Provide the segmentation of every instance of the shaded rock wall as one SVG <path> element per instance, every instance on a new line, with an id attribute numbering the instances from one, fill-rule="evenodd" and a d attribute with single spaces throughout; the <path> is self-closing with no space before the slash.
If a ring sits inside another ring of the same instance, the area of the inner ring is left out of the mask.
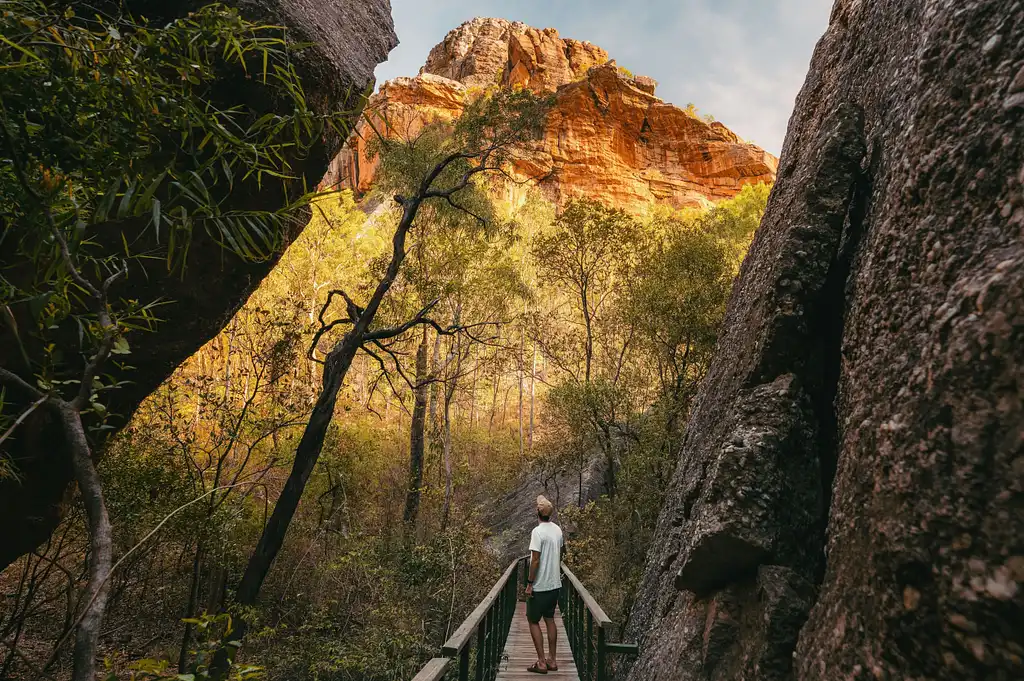
<path id="1" fill-rule="evenodd" d="M 606 493 L 606 465 L 603 452 L 595 452 L 582 472 L 578 471 L 543 472 L 532 470 L 525 473 L 516 485 L 503 496 L 496 498 L 482 498 L 477 500 L 477 506 L 481 511 L 481 521 L 492 531 L 487 543 L 504 564 L 528 553 L 530 534 L 537 523 L 536 498 L 540 493 L 546 496 L 556 505 L 556 515 L 553 519 L 570 537 L 575 528 L 565 524 L 560 516 L 560 511 L 569 506 L 583 504 L 596 500 Z"/>
<path id="2" fill-rule="evenodd" d="M 642 649 L 629 675 L 631 681 L 687 680 L 1024 679 L 1024 24 L 1024 4 L 1016 0 L 909 0 L 898 2 L 837 1 L 789 125 L 777 182 L 731 299 L 714 361 L 700 391 L 627 633 Z"/>
<path id="3" fill-rule="evenodd" d="M 116 294 L 143 300 L 165 299 L 174 303 L 160 308 L 161 323 L 155 333 L 131 335 L 131 363 L 136 368 L 124 376 L 132 383 L 110 395 L 108 408 L 126 421 L 137 406 L 184 360 L 219 332 L 277 261 L 247 263 L 225 253 L 198 230 L 192 243 L 184 276 L 170 275 L 158 267 L 146 272 L 132 272 Z M 373 83 L 373 69 L 396 44 L 388 0 L 361 0 L 357 2 L 313 2 L 309 0 L 238 0 L 235 4 L 250 18 L 286 25 L 295 39 L 314 43 L 300 53 L 297 63 L 310 102 L 320 111 L 359 110 L 362 95 Z M 10 452 L 18 469 L 18 479 L 0 478 L 0 519 L 0 569 L 46 540 L 59 521 L 71 474 L 63 444 L 43 413 L 37 412 L 12 443 Z M 242 103 L 258 108 L 270 106 L 257 86 L 240 77 L 226 80 L 216 93 L 225 107 Z M 326 138 L 322 146 L 304 159 L 296 160 L 296 170 L 314 187 L 343 140 Z M 134 0 L 126 5 L 156 22 L 168 20 L 201 3 L 182 3 L 173 7 L 151 0 Z M 233 194 L 230 208 L 277 209 L 284 199 L 277 190 L 267 189 L 256 195 Z M 23 371 L 16 345 L 5 324 L 0 330 L 0 363 L 13 370 Z M 119 246 L 122 228 L 132 235 L 139 225 L 117 225 L 95 238 L 109 240 Z M 20 267 L 2 252 L 0 268 Z M 71 375 L 82 371 L 73 358 L 66 369 Z M 9 392 L 8 399 L 16 402 L 24 397 Z"/>
<path id="4" fill-rule="evenodd" d="M 617 67 L 604 50 L 587 42 L 561 38 L 554 29 L 538 29 L 500 19 L 475 19 L 458 27 L 432 50 L 418 77 L 389 80 L 367 105 L 374 125 L 362 120 L 341 153 L 334 160 L 324 182 L 366 192 L 372 187 L 377 161 L 367 153 L 367 142 L 379 131 L 396 138 L 410 138 L 430 122 L 458 117 L 465 103 L 488 87 L 527 87 L 539 93 L 555 92 L 555 103 L 542 140 L 515 161 L 515 172 L 522 178 L 548 178 L 539 186 L 559 206 L 576 197 L 596 198 L 616 207 L 639 210 L 659 201 L 676 207 L 697 206 L 736 195 L 743 185 L 774 181 L 777 159 L 755 145 L 744 142 L 723 124 L 698 119 L 654 96 L 656 83 L 651 78 L 630 76 Z"/>

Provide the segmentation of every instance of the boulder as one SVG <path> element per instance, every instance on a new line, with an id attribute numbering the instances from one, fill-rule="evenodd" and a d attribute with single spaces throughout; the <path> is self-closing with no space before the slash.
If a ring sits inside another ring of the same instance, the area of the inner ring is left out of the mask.
<path id="1" fill-rule="evenodd" d="M 160 299 L 174 302 L 159 309 L 162 320 L 154 333 L 130 335 L 132 371 L 120 376 L 131 383 L 110 394 L 107 407 L 120 418 L 113 425 L 122 426 L 138 405 L 185 359 L 218 333 L 275 264 L 277 257 L 255 264 L 227 254 L 198 230 L 189 251 L 189 261 L 183 275 L 171 274 L 158 266 L 143 272 L 130 272 L 124 289 L 118 294 L 145 301 Z M 315 3 L 308 0 L 238 0 L 233 3 L 249 18 L 287 26 L 295 40 L 312 43 L 295 57 L 308 100 L 319 111 L 350 111 L 354 120 L 363 104 L 362 94 L 373 86 L 373 70 L 397 43 L 387 0 Z M 0 569 L 45 541 L 59 522 L 72 476 L 64 444 L 44 413 L 36 412 L 8 445 L 17 477 L 0 477 L 0 515 L 5 521 L 0 528 Z M 304 159 L 296 159 L 296 170 L 310 187 L 316 185 L 343 140 L 326 136 L 321 146 Z M 153 0 L 131 0 L 127 8 L 156 22 L 170 20 L 201 4 L 193 1 L 170 6 Z M 256 85 L 239 75 L 227 75 L 214 95 L 226 106 L 254 100 Z M 279 188 L 254 194 L 233 193 L 230 208 L 277 209 L 285 199 Z M 17 372 L 22 369 L 16 343 L 5 324 L 0 329 L 0 364 Z M 18 265 L 0 253 L 0 267 L 6 270 Z M 120 245 L 119 229 L 97 238 L 112 238 Z M 70 373 L 81 372 L 74 357 L 66 368 Z M 285 236 L 285 245 L 299 233 L 301 225 Z M 15 403 L 25 398 L 12 392 L 6 398 Z"/>
<path id="2" fill-rule="evenodd" d="M 626 633 L 641 649 L 628 677 L 631 681 L 790 680 L 802 681 L 1024 679 L 1024 92 L 1024 5 L 1018 0 L 908 0 L 896 4 L 838 0 L 796 103 L 769 206 L 734 288 L 714 359 L 699 392 Z"/>

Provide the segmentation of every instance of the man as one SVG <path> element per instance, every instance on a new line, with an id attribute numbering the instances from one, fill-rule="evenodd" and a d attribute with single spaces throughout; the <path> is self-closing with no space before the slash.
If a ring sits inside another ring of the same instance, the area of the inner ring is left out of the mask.
<path id="1" fill-rule="evenodd" d="M 542 674 L 558 670 L 556 658 L 556 644 L 557 632 L 554 619 L 556 607 L 561 586 L 560 570 L 561 556 L 564 546 L 561 528 L 550 520 L 555 508 L 548 499 L 542 495 L 537 498 L 538 525 L 532 530 L 530 546 L 530 566 L 526 591 L 527 599 L 527 617 L 532 638 L 538 657 L 536 663 L 526 671 Z M 541 618 L 545 619 L 550 657 L 544 656 L 543 636 L 540 625 Z"/>

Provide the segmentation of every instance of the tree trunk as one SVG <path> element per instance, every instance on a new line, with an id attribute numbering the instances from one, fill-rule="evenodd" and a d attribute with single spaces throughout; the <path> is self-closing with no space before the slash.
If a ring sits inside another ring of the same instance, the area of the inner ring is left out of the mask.
<path id="1" fill-rule="evenodd" d="M 443 449 L 445 472 L 445 491 L 441 530 L 443 531 L 447 528 L 452 502 L 453 492 L 452 447 L 450 407 L 455 390 L 455 379 L 453 378 L 450 387 L 446 387 L 443 415 Z"/>
<path id="2" fill-rule="evenodd" d="M 500 373 L 495 369 L 493 377 L 493 384 L 492 399 L 489 418 L 488 433 L 492 433 L 496 412 L 496 408 L 497 398 L 500 386 Z"/>
<path id="3" fill-rule="evenodd" d="M 202 559 L 204 551 L 204 539 L 199 539 L 193 561 L 188 602 L 185 615 L 186 619 L 194 618 L 197 614 L 201 579 Z M 187 669 L 189 654 L 189 647 L 193 626 L 186 621 L 179 653 L 178 664 L 178 674 L 184 674 Z"/>
<path id="4" fill-rule="evenodd" d="M 479 372 L 479 362 L 473 367 L 473 378 L 470 390 L 470 408 L 469 421 L 470 429 L 475 428 L 476 412 L 477 383 Z"/>
<path id="5" fill-rule="evenodd" d="M 85 596 L 85 608 L 79 623 L 73 653 L 73 681 L 93 681 L 96 677 L 96 660 L 100 631 L 109 594 L 109 575 L 112 565 L 112 532 L 99 477 L 94 464 L 78 410 L 68 403 L 62 402 L 57 405 L 67 440 L 71 447 L 72 466 L 86 512 L 90 538 L 89 563 L 89 578 Z"/>
<path id="6" fill-rule="evenodd" d="M 428 410 L 429 418 L 428 422 L 432 436 L 440 432 L 438 413 L 441 386 L 440 382 L 434 382 L 430 387 L 429 395 Z M 441 334 L 435 334 L 435 338 L 432 353 L 430 368 L 431 375 L 436 378 L 439 374 L 440 360 Z"/>
<path id="7" fill-rule="evenodd" d="M 582 463 L 578 471 L 578 506 L 581 510 L 584 506 L 583 497 L 583 466 Z"/>
<path id="8" fill-rule="evenodd" d="M 427 411 L 427 422 L 426 427 L 429 433 L 429 448 L 432 454 L 432 459 L 436 458 L 438 467 L 438 482 L 443 481 L 443 465 L 440 457 L 434 457 L 441 445 L 442 437 L 442 425 L 438 416 L 439 403 L 441 399 L 441 383 L 436 380 L 440 374 L 441 370 L 440 350 L 441 344 L 441 334 L 436 333 L 433 346 L 431 362 L 429 367 L 430 377 L 435 379 L 430 386 Z"/>
<path id="9" fill-rule="evenodd" d="M 297 448 L 292 469 L 257 545 L 248 563 L 236 593 L 236 602 L 242 607 L 254 605 L 271 566 L 282 546 L 287 530 L 296 510 L 306 484 L 319 458 L 326 435 L 333 416 L 338 394 L 351 363 L 360 345 L 358 337 L 351 331 L 325 359 L 322 391 L 313 409 L 308 423 Z M 211 669 L 211 678 L 223 678 L 227 673 L 232 659 L 247 631 L 247 621 L 239 614 L 234 620 L 234 629 L 228 637 L 227 644 L 216 653 Z"/>
<path id="10" fill-rule="evenodd" d="M 518 363 L 518 427 L 519 429 L 518 434 L 519 456 L 521 461 L 524 456 L 524 378 L 525 329 L 521 327 L 521 333 Z"/>
<path id="11" fill-rule="evenodd" d="M 585 383 L 589 385 L 591 381 L 591 372 L 594 349 L 594 335 L 592 325 L 592 320 L 586 291 L 584 290 L 581 294 L 582 309 L 585 325 Z"/>
<path id="12" fill-rule="evenodd" d="M 528 448 L 531 453 L 533 450 L 534 419 L 535 413 L 535 387 L 537 367 L 537 349 L 535 344 L 533 345 L 532 362 L 530 385 L 529 424 L 528 431 Z"/>
<path id="13" fill-rule="evenodd" d="M 424 445 L 426 406 L 429 384 L 427 380 L 427 353 L 426 330 L 424 326 L 423 336 L 416 355 L 416 382 L 414 392 L 414 407 L 412 415 L 410 433 L 410 457 L 409 480 L 403 520 L 409 531 L 415 528 L 420 502 L 423 474 Z"/>

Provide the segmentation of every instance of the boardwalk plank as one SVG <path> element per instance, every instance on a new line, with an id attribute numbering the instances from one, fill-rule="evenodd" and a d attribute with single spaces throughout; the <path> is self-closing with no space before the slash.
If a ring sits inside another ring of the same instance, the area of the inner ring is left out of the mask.
<path id="1" fill-rule="evenodd" d="M 516 611 L 504 650 L 496 681 L 537 681 L 542 678 L 548 681 L 580 681 L 570 650 L 568 639 L 562 620 L 561 614 L 557 612 L 555 620 L 558 634 L 557 649 L 559 670 L 542 675 L 526 671 L 536 660 L 536 654 L 530 634 L 526 617 L 526 603 L 517 603 Z M 545 632 L 545 650 L 547 644 Z"/>

